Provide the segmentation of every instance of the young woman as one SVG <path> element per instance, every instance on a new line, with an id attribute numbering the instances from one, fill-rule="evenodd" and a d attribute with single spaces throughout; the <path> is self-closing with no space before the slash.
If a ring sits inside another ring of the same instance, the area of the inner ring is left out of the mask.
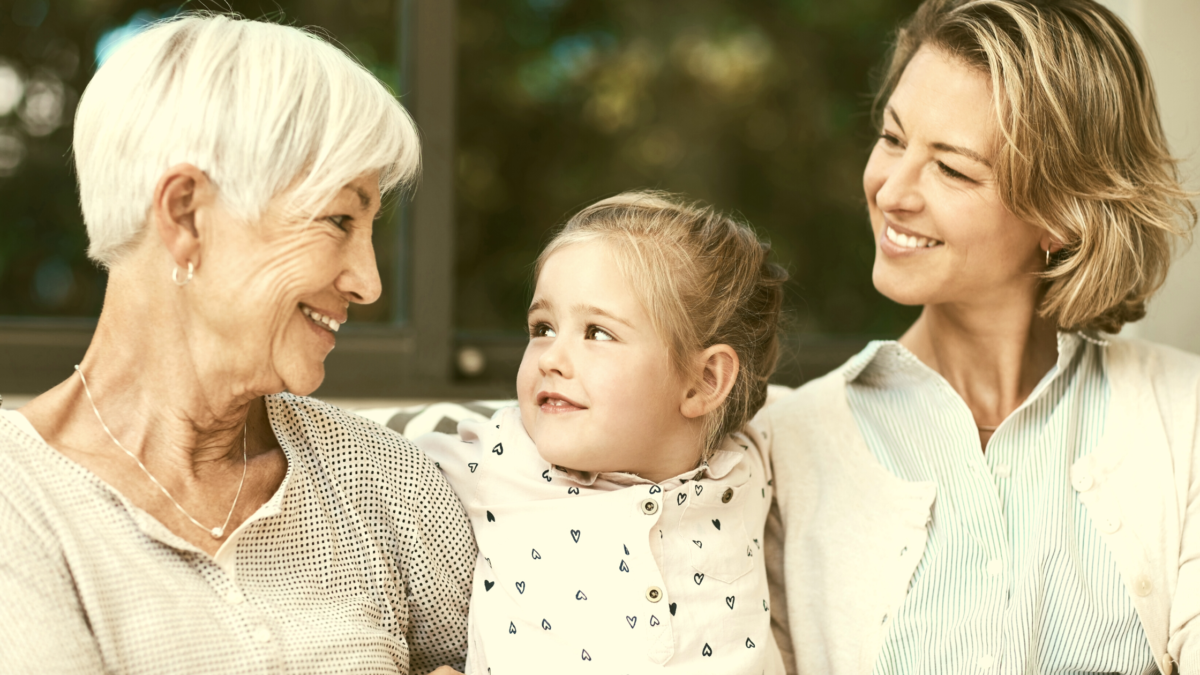
<path id="1" fill-rule="evenodd" d="M 783 596 L 774 606 L 781 643 L 790 641 L 800 673 L 1094 673 L 1200 672 L 1200 359 L 1173 349 L 1105 336 L 1138 319 L 1167 272 L 1173 244 L 1196 220 L 1165 144 L 1146 61 L 1127 28 L 1110 11 L 1089 0 L 928 0 L 902 29 L 879 96 L 879 137 L 863 176 L 876 248 L 874 285 L 897 302 L 925 307 L 918 321 L 897 341 L 874 342 L 841 368 L 766 409 L 759 419 L 772 441 L 779 515 L 767 541 L 783 545 L 772 569 Z"/>

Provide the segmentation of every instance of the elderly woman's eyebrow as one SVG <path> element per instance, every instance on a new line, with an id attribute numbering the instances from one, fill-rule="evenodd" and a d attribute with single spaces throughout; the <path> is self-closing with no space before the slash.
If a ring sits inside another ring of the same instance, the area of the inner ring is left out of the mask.
<path id="1" fill-rule="evenodd" d="M 370 208 L 373 200 L 362 188 L 356 186 L 353 188 L 354 192 L 358 195 L 362 209 L 366 210 Z"/>

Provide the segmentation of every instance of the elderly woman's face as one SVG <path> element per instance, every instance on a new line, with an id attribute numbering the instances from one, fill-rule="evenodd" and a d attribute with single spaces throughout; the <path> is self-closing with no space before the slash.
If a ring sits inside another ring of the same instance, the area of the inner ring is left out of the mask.
<path id="1" fill-rule="evenodd" d="M 274 201 L 261 221 L 249 226 L 227 223 L 218 226 L 223 232 L 213 238 L 203 260 L 206 285 L 219 287 L 197 295 L 204 304 L 199 313 L 220 344 L 213 346 L 225 353 L 225 362 L 238 373 L 251 373 L 253 389 L 268 391 L 282 389 L 300 394 L 312 393 L 324 379 L 324 359 L 334 347 L 337 330 L 346 321 L 349 303 L 373 303 L 382 292 L 372 242 L 373 219 L 381 206 L 377 172 L 371 172 L 347 184 L 313 220 L 285 215 Z"/>
<path id="2" fill-rule="evenodd" d="M 998 125 L 992 99 L 990 77 L 935 49 L 923 47 L 911 60 L 886 107 L 882 133 L 867 163 L 863 179 L 877 249 L 872 280 L 880 292 L 901 304 L 990 303 L 1013 292 L 1015 287 L 1036 288 L 1032 274 L 1044 269 L 1043 232 L 1017 218 L 1002 204 L 990 162 L 997 144 Z"/>

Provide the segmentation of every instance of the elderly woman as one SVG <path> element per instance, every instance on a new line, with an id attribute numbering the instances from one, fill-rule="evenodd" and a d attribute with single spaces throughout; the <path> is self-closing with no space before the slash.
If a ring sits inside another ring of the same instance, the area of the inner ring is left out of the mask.
<path id="1" fill-rule="evenodd" d="M 1200 672 L 1200 358 L 1163 347 L 1105 336 L 1138 319 L 1167 272 L 1173 242 L 1195 219 L 1165 144 L 1147 64 L 1128 28 L 1093 0 L 927 0 L 901 31 L 880 94 L 879 135 L 862 180 L 877 248 L 873 279 L 878 291 L 903 304 L 924 306 L 918 321 L 897 341 L 875 342 L 839 369 L 776 403 L 758 418 L 773 439 L 779 519 L 768 543 L 784 546 L 773 573 L 786 589 L 773 606 L 782 640 L 790 637 L 800 673 L 1102 673 Z"/>
<path id="2" fill-rule="evenodd" d="M 392 95 L 363 68 L 328 43 L 295 28 L 214 16 L 188 16 L 152 27 L 123 45 L 97 73 L 78 105 L 74 149 L 91 257 L 110 271 L 106 300 L 93 340 L 76 372 L 22 409 L 0 415 L 0 667 L 4 672 L 292 672 L 403 673 L 462 663 L 474 544 L 462 508 L 432 463 L 396 433 L 303 396 L 322 383 L 326 358 L 352 303 L 371 303 L 381 292 L 370 237 L 382 194 L 412 178 L 419 164 L 414 125 Z"/>

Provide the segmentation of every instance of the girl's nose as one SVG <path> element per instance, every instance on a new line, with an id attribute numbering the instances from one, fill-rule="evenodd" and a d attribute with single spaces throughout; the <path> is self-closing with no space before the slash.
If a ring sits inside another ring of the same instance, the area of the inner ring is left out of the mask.
<path id="1" fill-rule="evenodd" d="M 542 375 L 555 374 L 568 379 L 572 375 L 571 361 L 567 341 L 561 337 L 556 337 L 551 340 L 549 345 L 542 351 L 538 363 Z"/>

